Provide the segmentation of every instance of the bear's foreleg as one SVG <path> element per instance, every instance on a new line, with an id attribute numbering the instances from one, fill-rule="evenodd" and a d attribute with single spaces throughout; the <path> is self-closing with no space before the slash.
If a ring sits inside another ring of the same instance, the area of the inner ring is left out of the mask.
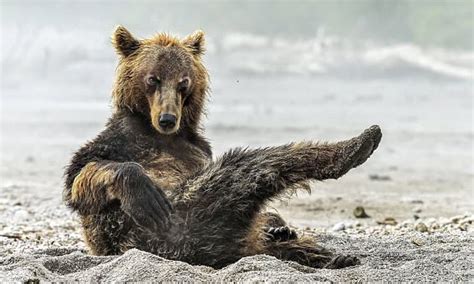
<path id="1" fill-rule="evenodd" d="M 78 211 L 80 215 L 85 216 L 100 213 L 103 209 L 108 207 L 113 201 L 119 201 L 121 209 L 133 219 L 138 224 L 148 228 L 161 229 L 166 228 L 169 224 L 169 215 L 172 208 L 167 198 L 161 189 L 157 188 L 150 178 L 146 175 L 144 169 L 139 164 L 132 162 L 122 162 L 101 161 L 99 162 L 91 162 L 84 166 L 77 176 L 74 179 L 71 189 L 70 196 L 66 196 L 66 202 L 73 208 Z"/>

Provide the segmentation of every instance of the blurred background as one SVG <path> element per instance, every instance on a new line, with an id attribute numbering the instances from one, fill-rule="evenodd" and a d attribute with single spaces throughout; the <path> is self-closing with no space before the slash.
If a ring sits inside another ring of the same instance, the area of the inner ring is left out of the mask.
<path id="1" fill-rule="evenodd" d="M 473 80 L 474 71 L 473 2 L 469 0 L 438 1 L 374 0 L 342 1 L 11 1 L 1 0 L 1 133 L 1 188 L 4 204 L 16 199 L 35 205 L 60 206 L 63 169 L 74 151 L 102 129 L 111 112 L 110 96 L 117 59 L 109 38 L 116 25 L 124 25 L 138 38 L 146 38 L 159 31 L 184 36 L 199 28 L 206 32 L 207 50 L 204 60 L 210 72 L 212 91 L 204 126 L 217 156 L 232 147 L 273 145 L 306 139 L 331 141 L 353 137 L 371 124 L 380 124 L 384 134 L 381 146 L 369 161 L 340 180 L 314 184 L 312 195 L 301 193 L 290 201 L 274 203 L 273 207 L 299 226 L 330 225 L 341 219 L 350 219 L 354 206 L 363 205 L 373 217 L 411 218 L 415 215 L 434 216 L 459 214 L 472 210 L 474 181 Z"/>

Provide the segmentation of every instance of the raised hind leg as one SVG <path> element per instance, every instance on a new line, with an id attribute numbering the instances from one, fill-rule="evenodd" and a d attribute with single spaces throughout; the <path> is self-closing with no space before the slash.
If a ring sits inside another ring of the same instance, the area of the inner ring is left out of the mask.
<path id="1" fill-rule="evenodd" d="M 266 202 L 277 196 L 290 188 L 304 184 L 309 180 L 337 179 L 353 168 L 365 162 L 377 147 L 381 138 L 381 132 L 378 126 L 373 126 L 358 136 L 349 140 L 331 144 L 323 144 L 307 142 L 252 150 L 236 149 L 229 152 L 200 171 L 185 184 L 181 191 L 170 197 L 175 208 L 180 213 L 186 228 L 186 233 L 192 241 L 193 256 L 187 261 L 219 267 L 236 260 L 244 255 L 259 253 L 259 249 L 246 249 L 246 243 L 257 215 Z"/>
<path id="2" fill-rule="evenodd" d="M 286 145 L 249 150 L 237 148 L 226 153 L 221 158 L 205 167 L 188 180 L 181 191 L 177 191 L 170 198 L 175 206 L 206 205 L 207 211 L 216 212 L 226 208 L 226 205 L 234 206 L 238 212 L 246 213 L 256 205 L 260 208 L 262 202 L 272 198 L 295 186 L 304 185 L 310 180 L 338 179 L 350 170 L 365 162 L 377 147 L 381 138 L 381 132 L 379 126 L 372 126 L 360 135 L 352 139 L 335 143 L 315 143 L 311 142 L 291 143 Z"/>

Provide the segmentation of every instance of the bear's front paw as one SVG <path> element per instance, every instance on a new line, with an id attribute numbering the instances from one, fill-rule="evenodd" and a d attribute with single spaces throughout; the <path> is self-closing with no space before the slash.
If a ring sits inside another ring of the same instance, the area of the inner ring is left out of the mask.
<path id="1" fill-rule="evenodd" d="M 138 188 L 129 189 L 129 192 L 120 200 L 122 210 L 130 216 L 137 225 L 153 230 L 165 230 L 169 228 L 170 224 L 170 216 L 173 211 L 173 209 L 164 192 L 150 181 L 145 180 Z"/>

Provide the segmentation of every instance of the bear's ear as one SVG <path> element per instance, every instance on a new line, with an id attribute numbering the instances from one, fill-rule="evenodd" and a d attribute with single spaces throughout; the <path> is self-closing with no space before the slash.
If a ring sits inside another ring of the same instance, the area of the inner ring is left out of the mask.
<path id="1" fill-rule="evenodd" d="M 192 34 L 183 39 L 182 43 L 191 50 L 194 55 L 201 55 L 203 54 L 205 50 L 204 46 L 205 42 L 204 37 L 204 32 L 200 30 L 197 30 Z"/>
<path id="2" fill-rule="evenodd" d="M 140 46 L 140 41 L 134 38 L 132 34 L 125 28 L 122 26 L 118 26 L 113 34 L 112 42 L 116 50 L 121 56 L 126 57 L 127 57 L 136 51 Z"/>

